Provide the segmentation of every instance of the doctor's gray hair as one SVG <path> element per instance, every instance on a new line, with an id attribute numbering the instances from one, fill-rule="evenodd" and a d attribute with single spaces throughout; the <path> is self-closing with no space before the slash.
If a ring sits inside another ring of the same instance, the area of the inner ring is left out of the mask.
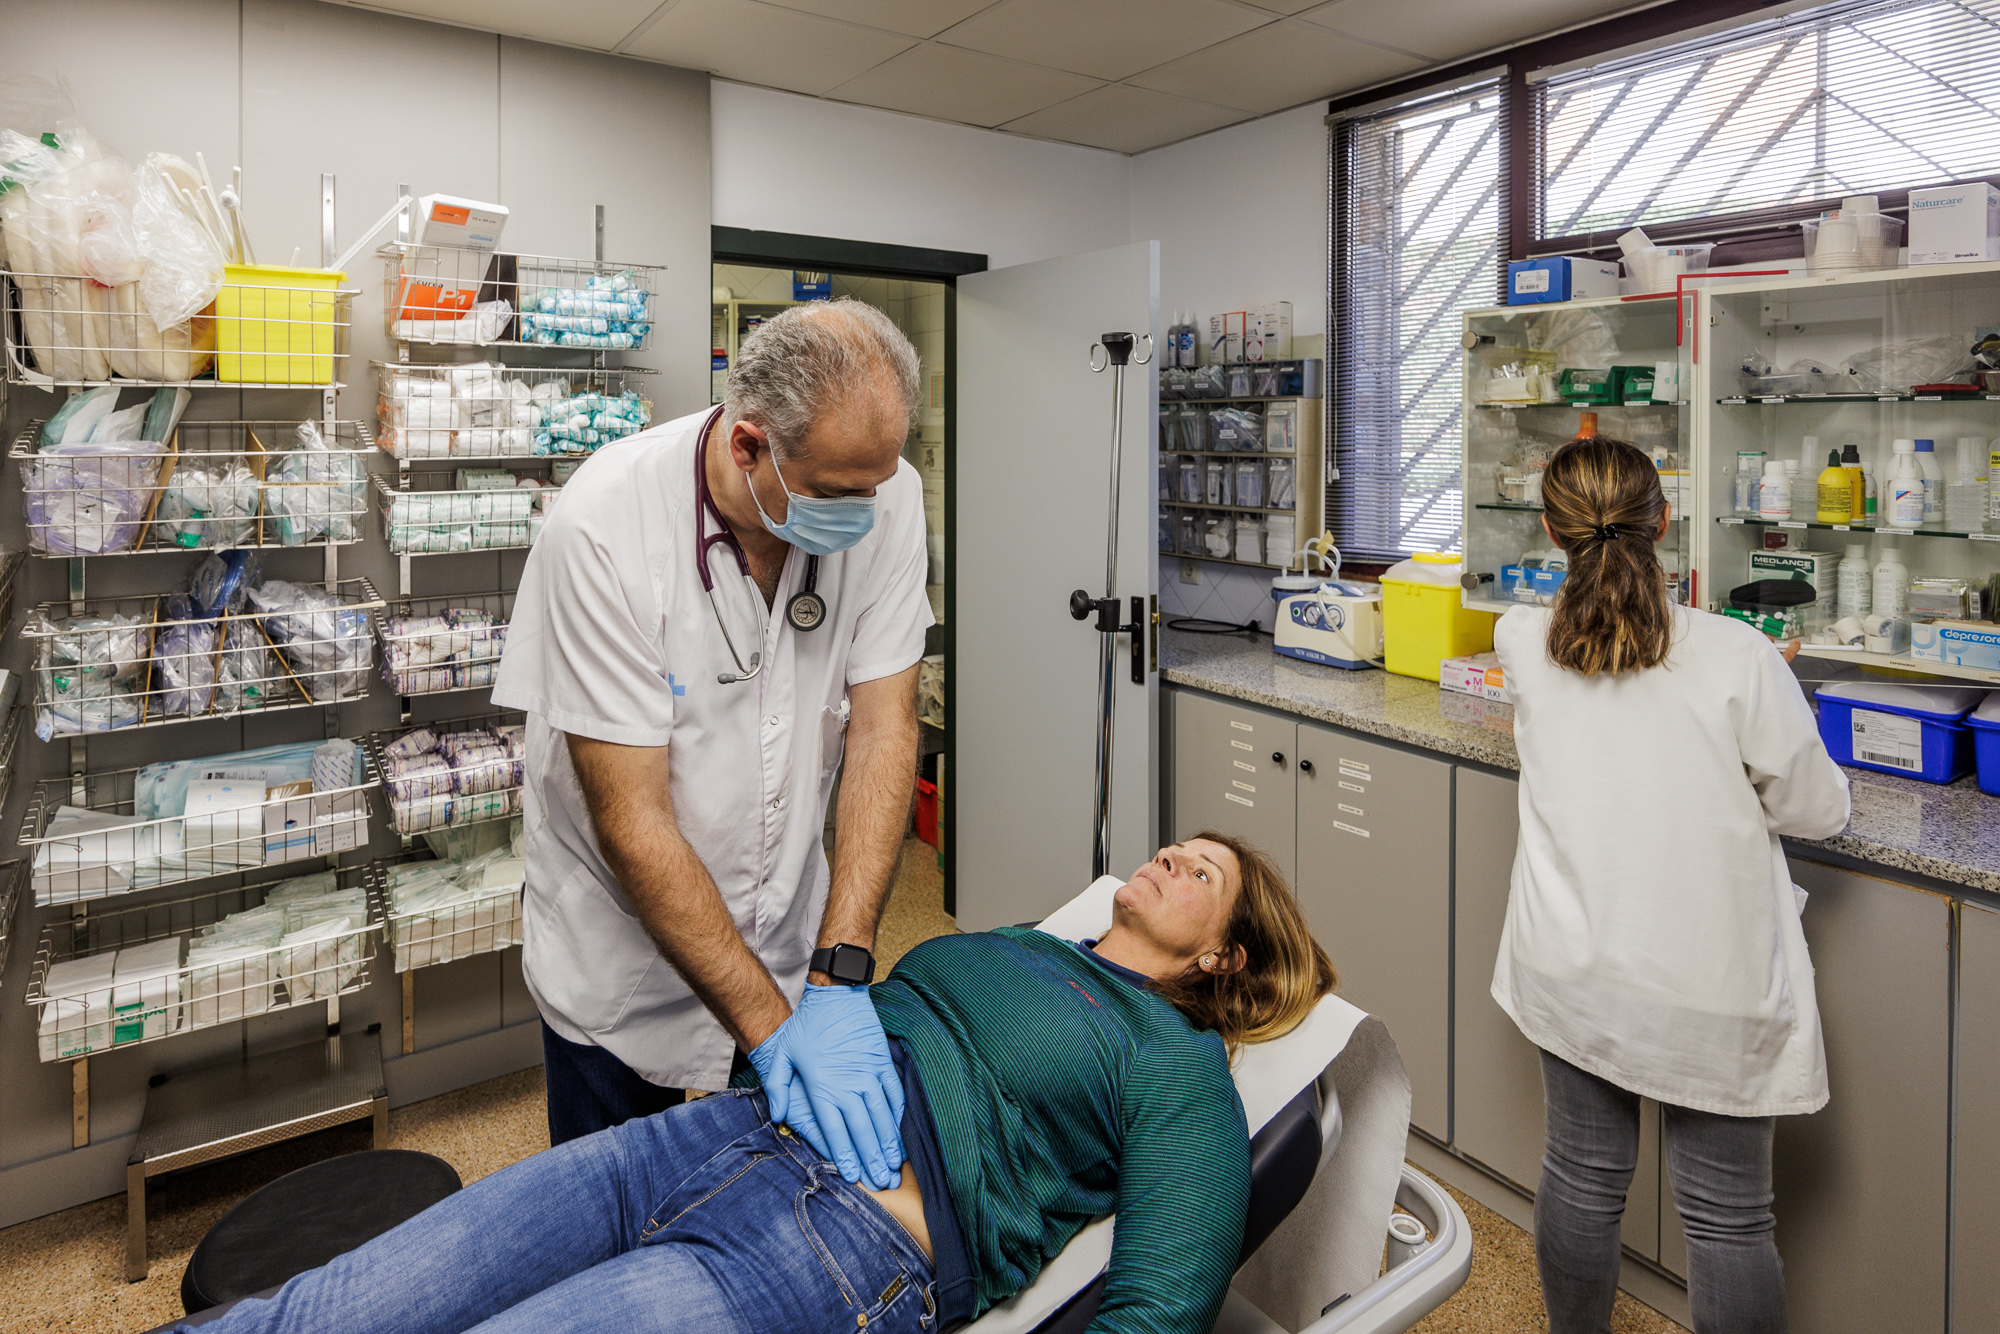
<path id="1" fill-rule="evenodd" d="M 742 419 L 765 430 L 781 462 L 804 456 L 806 439 L 821 411 L 854 401 L 883 417 L 913 422 L 920 391 L 919 356 L 905 335 L 883 312 L 862 302 L 843 298 L 793 306 L 761 326 L 743 342 L 729 374 L 723 421 L 724 429 Z M 885 389 L 900 401 L 884 401 Z"/>

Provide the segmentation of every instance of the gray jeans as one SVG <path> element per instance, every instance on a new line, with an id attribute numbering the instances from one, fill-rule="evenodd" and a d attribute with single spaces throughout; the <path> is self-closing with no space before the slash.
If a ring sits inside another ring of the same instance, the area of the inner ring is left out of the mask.
<path id="1" fill-rule="evenodd" d="M 1620 1223 L 1638 1154 L 1640 1098 L 1545 1051 L 1541 1052 L 1546 1106 L 1546 1147 L 1534 1214 L 1536 1256 L 1551 1334 L 1607 1334 L 1620 1268 Z M 1687 1236 L 1690 1297 L 1695 1334 L 1784 1334 L 1788 1323 L 1782 1269 L 1774 1238 L 1772 1148 L 1775 1118 L 1737 1118 L 1663 1104 L 1664 1144 L 1674 1196 Z"/>

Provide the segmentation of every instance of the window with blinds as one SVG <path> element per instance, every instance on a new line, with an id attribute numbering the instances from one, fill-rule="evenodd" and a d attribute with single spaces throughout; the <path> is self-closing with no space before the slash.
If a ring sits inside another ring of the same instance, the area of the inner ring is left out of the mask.
<path id="1" fill-rule="evenodd" d="M 1503 289 L 1501 190 L 1503 154 L 1500 85 L 1498 79 L 1334 124 L 1334 456 L 1339 479 L 1329 483 L 1326 510 L 1342 554 L 1353 560 L 1397 560 L 1415 551 L 1455 549 L 1461 539 L 1461 310 L 1494 305 Z"/>
<path id="2" fill-rule="evenodd" d="M 1540 80 L 1535 86 L 1535 241 L 1621 232 L 1633 226 L 1790 209 L 1853 194 L 1888 192 L 1988 175 L 2000 168 L 2000 0 L 1871 0 L 1830 5 Z"/>

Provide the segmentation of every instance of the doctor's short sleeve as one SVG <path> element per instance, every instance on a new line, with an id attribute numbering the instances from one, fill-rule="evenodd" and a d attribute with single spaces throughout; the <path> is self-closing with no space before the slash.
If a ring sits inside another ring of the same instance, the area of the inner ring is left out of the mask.
<path id="1" fill-rule="evenodd" d="M 667 745 L 674 712 L 661 635 L 663 613 L 648 561 L 647 531 L 630 490 L 602 485 L 580 488 L 587 469 L 550 517 L 526 564 L 492 698 L 496 706 L 534 712 L 559 731 L 631 747 Z M 655 515 L 651 530 L 673 527 Z"/>
<path id="2" fill-rule="evenodd" d="M 901 462 L 895 476 L 878 491 L 880 543 L 875 547 L 866 585 L 866 604 L 857 621 L 845 678 L 849 686 L 899 673 L 920 661 L 926 631 L 934 622 L 926 590 L 928 560 L 920 478 L 908 462 Z"/>

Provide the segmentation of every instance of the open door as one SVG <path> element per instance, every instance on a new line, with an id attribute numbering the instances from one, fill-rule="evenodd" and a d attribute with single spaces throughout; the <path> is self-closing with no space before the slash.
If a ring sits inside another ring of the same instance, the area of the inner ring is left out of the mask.
<path id="1" fill-rule="evenodd" d="M 1132 332 L 1143 357 L 1158 340 L 1159 243 L 1150 241 L 960 277 L 957 286 L 957 423 L 954 471 L 953 749 L 950 786 L 957 921 L 967 931 L 1038 919 L 1076 894 L 1090 880 L 1094 845 L 1100 637 L 1093 622 L 1071 618 L 1071 592 L 1105 593 L 1113 373 L 1092 374 L 1091 347 L 1105 332 Z M 1157 830 L 1158 718 L 1150 623 L 1157 586 L 1157 374 L 1152 363 L 1125 371 L 1116 593 L 1125 623 L 1133 596 L 1141 599 L 1145 629 L 1116 639 L 1109 865 L 1121 876 L 1153 853 Z M 1134 684 L 1130 654 L 1142 654 L 1140 681 Z"/>

